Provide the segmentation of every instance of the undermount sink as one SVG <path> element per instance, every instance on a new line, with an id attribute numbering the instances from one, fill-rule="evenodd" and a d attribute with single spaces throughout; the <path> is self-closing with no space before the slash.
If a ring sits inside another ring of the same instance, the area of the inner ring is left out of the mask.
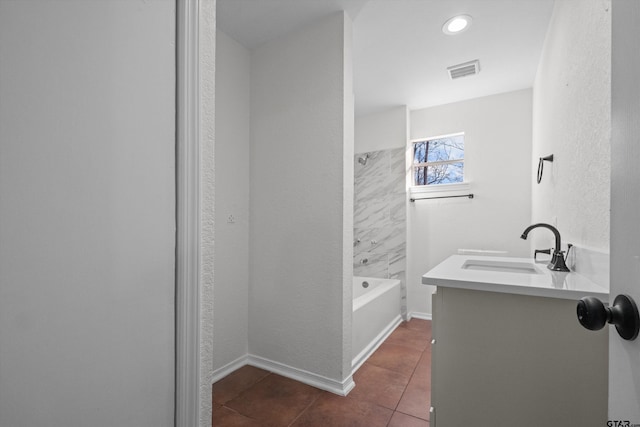
<path id="1" fill-rule="evenodd" d="M 462 269 L 487 271 L 524 274 L 541 274 L 535 265 L 525 262 L 509 261 L 481 260 L 471 259 L 464 262 L 464 263 L 461 267 Z"/>

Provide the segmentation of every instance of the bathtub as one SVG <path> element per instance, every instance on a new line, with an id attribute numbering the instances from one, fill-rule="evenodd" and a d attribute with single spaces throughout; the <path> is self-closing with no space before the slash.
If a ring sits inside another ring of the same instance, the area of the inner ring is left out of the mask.
<path id="1" fill-rule="evenodd" d="M 401 291 L 400 280 L 363 277 L 353 277 L 353 284 L 352 347 L 352 373 L 355 372 L 401 322 Z"/>

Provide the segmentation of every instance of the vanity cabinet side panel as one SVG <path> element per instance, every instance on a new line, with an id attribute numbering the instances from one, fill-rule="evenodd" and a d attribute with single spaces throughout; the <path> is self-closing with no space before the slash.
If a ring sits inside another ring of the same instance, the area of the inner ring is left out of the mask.
<path id="1" fill-rule="evenodd" d="M 431 365 L 431 391 L 430 414 L 430 427 L 436 427 L 436 422 L 437 404 L 438 400 L 437 391 L 440 388 L 437 383 L 438 377 L 437 365 L 439 345 L 438 344 L 439 333 L 438 326 L 438 313 L 442 304 L 442 292 L 438 287 L 431 297 L 432 299 L 432 318 Z"/>
<path id="2" fill-rule="evenodd" d="M 608 330 L 588 331 L 580 326 L 575 315 L 576 301 L 439 287 L 433 301 L 434 313 L 433 324 L 436 341 L 433 349 L 432 400 L 438 419 L 438 427 L 454 427 L 468 425 L 488 427 L 514 425 L 521 427 L 558 426 L 563 425 L 604 426 L 607 420 Z"/>

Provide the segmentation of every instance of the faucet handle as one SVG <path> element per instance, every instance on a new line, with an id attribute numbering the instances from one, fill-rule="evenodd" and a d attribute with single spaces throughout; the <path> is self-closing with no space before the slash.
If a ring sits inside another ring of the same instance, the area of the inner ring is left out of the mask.
<path id="1" fill-rule="evenodd" d="M 534 261 L 537 260 L 537 256 L 539 253 L 546 254 L 550 255 L 552 250 L 553 249 L 538 249 L 534 250 Z"/>

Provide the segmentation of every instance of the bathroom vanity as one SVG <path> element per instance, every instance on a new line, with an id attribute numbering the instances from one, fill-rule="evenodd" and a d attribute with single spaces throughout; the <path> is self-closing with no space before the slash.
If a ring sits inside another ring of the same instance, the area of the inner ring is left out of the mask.
<path id="1" fill-rule="evenodd" d="M 607 420 L 608 378 L 608 333 L 606 329 L 595 332 L 584 329 L 576 318 L 576 301 L 585 296 L 594 296 L 608 301 L 608 290 L 575 273 L 552 272 L 543 264 L 534 263 L 532 259 L 453 255 L 423 276 L 422 283 L 438 287 L 432 298 L 433 319 L 431 427 L 486 426 L 604 426 Z"/>

